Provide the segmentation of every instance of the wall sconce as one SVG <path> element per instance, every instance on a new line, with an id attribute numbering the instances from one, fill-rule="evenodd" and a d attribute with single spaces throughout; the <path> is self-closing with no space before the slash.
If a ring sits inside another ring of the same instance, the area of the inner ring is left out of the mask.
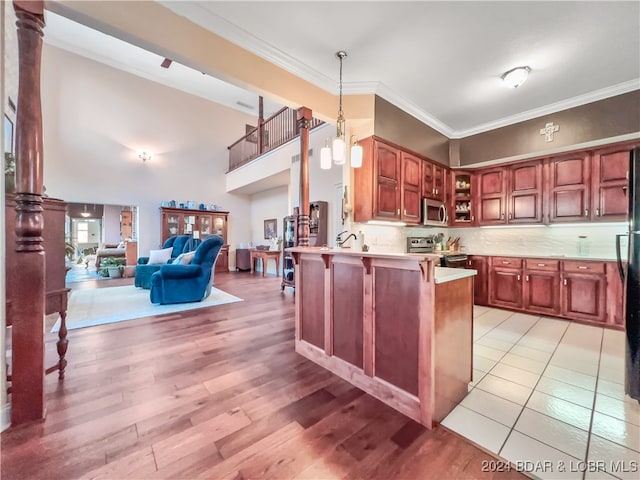
<path id="1" fill-rule="evenodd" d="M 150 152 L 142 151 L 138 153 L 138 157 L 144 162 L 151 159 L 152 155 Z"/>
<path id="2" fill-rule="evenodd" d="M 351 146 L 350 151 L 350 163 L 352 168 L 359 168 L 362 166 L 363 158 L 363 150 L 362 146 L 358 144 L 356 135 L 352 135 L 350 141 Z"/>

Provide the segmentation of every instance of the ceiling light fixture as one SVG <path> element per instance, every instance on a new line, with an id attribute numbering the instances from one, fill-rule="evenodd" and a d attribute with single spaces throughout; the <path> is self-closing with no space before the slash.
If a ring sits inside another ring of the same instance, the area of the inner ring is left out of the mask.
<path id="1" fill-rule="evenodd" d="M 330 169 L 332 160 L 337 165 L 345 165 L 347 154 L 347 145 L 345 139 L 345 121 L 342 103 L 342 92 L 343 88 L 342 73 L 342 68 L 343 60 L 348 54 L 344 51 L 339 51 L 334 55 L 340 60 L 339 81 L 339 106 L 338 115 L 336 123 L 337 127 L 336 136 L 330 148 L 327 140 L 324 146 L 321 150 L 320 160 L 322 169 Z M 357 138 L 352 134 L 350 144 L 350 163 L 352 168 L 358 168 L 362 166 L 362 161 L 363 153 L 362 148 L 357 142 Z"/>
<path id="2" fill-rule="evenodd" d="M 87 206 L 85 203 L 84 208 L 84 210 L 79 214 L 84 218 L 90 217 L 91 215 L 87 210 Z"/>
<path id="3" fill-rule="evenodd" d="M 138 153 L 138 157 L 144 162 L 151 159 L 152 155 L 151 153 L 144 151 Z"/>
<path id="4" fill-rule="evenodd" d="M 506 86 L 512 88 L 516 88 L 523 84 L 527 79 L 531 69 L 529 66 L 521 66 L 512 69 L 504 73 L 501 78 Z"/>

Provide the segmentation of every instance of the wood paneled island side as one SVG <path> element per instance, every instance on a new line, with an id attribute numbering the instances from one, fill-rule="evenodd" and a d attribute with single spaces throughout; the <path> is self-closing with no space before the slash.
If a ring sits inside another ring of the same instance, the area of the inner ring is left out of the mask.
<path id="1" fill-rule="evenodd" d="M 324 367 L 392 407 L 429 428 L 441 420 L 466 396 L 472 372 L 473 310 L 473 270 L 438 268 L 439 259 L 436 255 L 381 254 L 313 247 L 295 247 L 286 250 L 292 253 L 295 264 L 296 303 L 295 344 L 296 352 Z"/>

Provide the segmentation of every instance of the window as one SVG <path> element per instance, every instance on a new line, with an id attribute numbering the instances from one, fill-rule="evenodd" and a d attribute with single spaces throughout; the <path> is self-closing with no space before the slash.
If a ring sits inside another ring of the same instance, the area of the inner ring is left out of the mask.
<path id="1" fill-rule="evenodd" d="M 77 239 L 78 243 L 89 243 L 89 234 L 88 229 L 89 231 L 89 226 L 88 222 L 78 222 L 77 225 Z"/>

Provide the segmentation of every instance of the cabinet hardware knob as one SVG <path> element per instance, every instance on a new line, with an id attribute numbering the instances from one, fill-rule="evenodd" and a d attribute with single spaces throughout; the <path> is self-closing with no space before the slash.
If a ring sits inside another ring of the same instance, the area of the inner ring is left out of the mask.
<path id="1" fill-rule="evenodd" d="M 503 264 L 507 265 L 510 264 L 510 261 L 502 261 L 502 265 Z"/>
<path id="2" fill-rule="evenodd" d="M 538 263 L 537 266 L 542 267 L 546 266 L 546 264 L 544 263 Z"/>
<path id="3" fill-rule="evenodd" d="M 398 207 L 397 212 L 398 216 L 400 214 L 400 210 Z"/>
<path id="4" fill-rule="evenodd" d="M 521 276 L 519 273 L 517 276 L 517 280 L 521 280 Z"/>
<path id="5" fill-rule="evenodd" d="M 472 215 L 471 217 L 471 221 L 474 221 L 475 219 L 476 218 Z"/>
<path id="6" fill-rule="evenodd" d="M 596 216 L 600 216 L 600 209 L 596 209 Z"/>
<path id="7" fill-rule="evenodd" d="M 581 266 L 583 265 L 579 266 L 576 268 L 583 270 L 585 270 L 589 268 L 588 266 Z"/>
<path id="8" fill-rule="evenodd" d="M 501 220 L 504 220 L 505 216 L 503 212 L 500 216 Z"/>
<path id="9" fill-rule="evenodd" d="M 432 194 L 435 194 L 436 193 L 435 188 L 432 188 Z"/>
<path id="10" fill-rule="evenodd" d="M 585 209 L 584 216 L 587 217 L 589 216 L 589 209 Z"/>
<path id="11" fill-rule="evenodd" d="M 508 217 L 510 221 L 512 218 L 512 214 L 510 213 Z"/>
<path id="12" fill-rule="evenodd" d="M 565 285 L 566 287 L 567 283 L 567 279 L 564 279 L 563 281 L 563 285 Z"/>
<path id="13" fill-rule="evenodd" d="M 405 217 L 407 213 L 406 210 L 407 209 L 404 209 L 404 213 Z"/>
<path id="14" fill-rule="evenodd" d="M 526 275 L 525 278 L 526 281 L 529 282 L 529 275 Z"/>

